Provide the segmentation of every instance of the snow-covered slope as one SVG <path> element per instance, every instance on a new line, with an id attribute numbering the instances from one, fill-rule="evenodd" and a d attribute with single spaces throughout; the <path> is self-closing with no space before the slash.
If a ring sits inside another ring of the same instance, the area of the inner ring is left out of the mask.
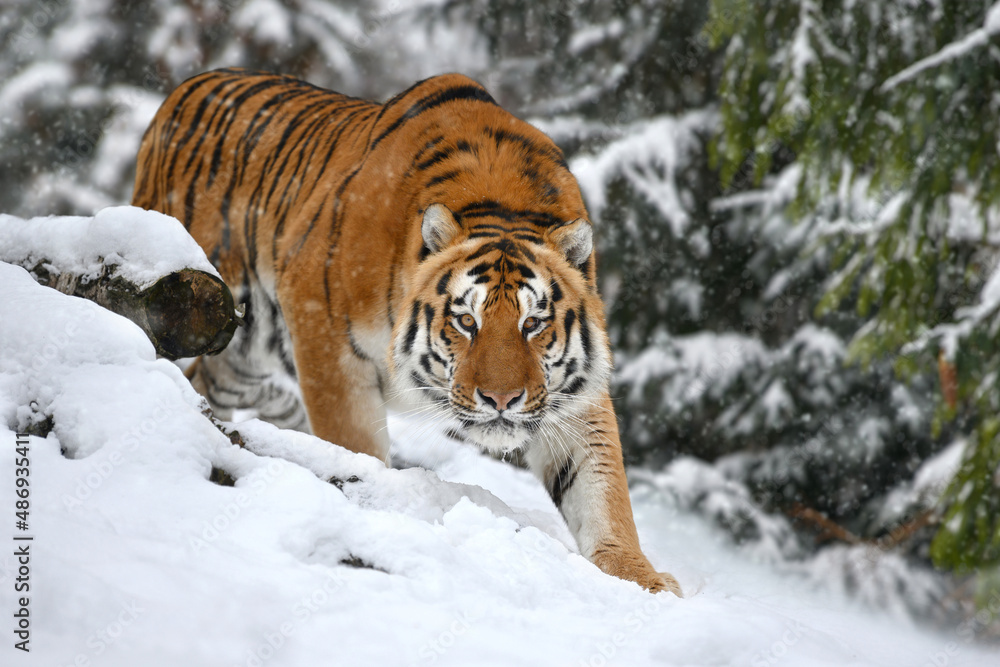
<path id="1" fill-rule="evenodd" d="M 134 324 L 87 302 L 38 286 L 23 269 L 0 263 L 0 484 L 5 541 L 0 557 L 0 613 L 5 617 L 2 665 L 196 666 L 325 665 L 797 665 L 996 665 L 996 658 L 969 644 L 869 613 L 749 562 L 695 517 L 675 511 L 661 494 L 636 495 L 637 520 L 646 551 L 654 564 L 677 575 L 689 597 L 648 594 L 633 584 L 607 577 L 575 552 L 568 533 L 544 492 L 530 475 L 445 438 L 427 425 L 395 421 L 396 456 L 432 468 L 386 469 L 380 463 L 313 438 L 250 420 L 238 426 L 247 448 L 235 446 L 201 414 L 202 403 L 176 366 L 155 358 L 152 347 Z M 30 655 L 15 650 L 10 618 L 16 609 L 13 535 L 30 536 Z M 15 431 L 52 427 L 47 437 L 29 437 L 31 494 L 27 532 L 14 529 Z M 213 467 L 228 472 L 235 487 L 209 481 Z"/>

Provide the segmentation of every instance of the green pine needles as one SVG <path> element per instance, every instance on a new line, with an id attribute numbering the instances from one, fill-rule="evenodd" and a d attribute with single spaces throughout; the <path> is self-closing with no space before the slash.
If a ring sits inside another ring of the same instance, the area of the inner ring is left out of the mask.
<path id="1" fill-rule="evenodd" d="M 715 47 L 727 46 L 720 90 L 722 129 L 712 151 L 724 184 L 750 165 L 755 184 L 766 191 L 781 173 L 794 175 L 798 190 L 786 214 L 818 229 L 812 246 L 835 249 L 826 291 L 817 308 L 818 317 L 849 304 L 866 322 L 851 340 L 850 357 L 863 365 L 888 357 L 902 376 L 941 368 L 942 394 L 934 429 L 948 423 L 966 438 L 965 459 L 943 499 L 941 524 L 930 551 L 937 565 L 961 571 L 1000 564 L 1000 391 L 1000 340 L 1000 6 L 977 1 L 947 2 L 776 0 L 750 3 L 744 0 L 714 0 L 705 33 Z M 792 152 L 794 159 L 774 160 L 779 149 Z"/>

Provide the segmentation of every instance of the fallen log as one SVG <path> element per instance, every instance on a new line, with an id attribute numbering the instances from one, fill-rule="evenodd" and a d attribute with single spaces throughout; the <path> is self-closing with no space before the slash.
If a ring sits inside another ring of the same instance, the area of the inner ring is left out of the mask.
<path id="1" fill-rule="evenodd" d="M 131 207 L 115 207 L 102 210 L 93 217 L 57 216 L 27 220 L 0 214 L 0 261 L 22 266 L 40 283 L 64 293 L 88 299 L 132 321 L 144 331 L 159 355 L 171 359 L 218 353 L 226 347 L 242 320 L 230 291 L 197 244 L 178 221 L 158 213 Z"/>

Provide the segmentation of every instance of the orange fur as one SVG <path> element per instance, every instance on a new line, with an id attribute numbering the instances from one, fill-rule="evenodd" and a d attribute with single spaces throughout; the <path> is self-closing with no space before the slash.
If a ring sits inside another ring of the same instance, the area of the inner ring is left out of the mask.
<path id="1" fill-rule="evenodd" d="M 145 135 L 140 151 L 133 204 L 178 217 L 203 247 L 239 299 L 250 302 L 250 328 L 219 357 L 201 359 L 191 380 L 223 414 L 236 407 L 256 407 L 276 424 L 301 428 L 352 450 L 387 458 L 383 404 L 397 394 L 417 397 L 444 418 L 457 420 L 473 441 L 496 451 L 525 447 L 529 462 L 561 509 L 584 554 L 609 574 L 637 582 L 650 590 L 680 590 L 672 576 L 657 574 L 641 551 L 633 522 L 616 422 L 607 393 L 610 356 L 596 283 L 590 224 L 580 192 L 559 150 L 545 135 L 502 110 L 479 84 L 457 74 L 425 79 L 382 105 L 327 91 L 285 76 L 221 69 L 189 79 L 168 97 Z"/>

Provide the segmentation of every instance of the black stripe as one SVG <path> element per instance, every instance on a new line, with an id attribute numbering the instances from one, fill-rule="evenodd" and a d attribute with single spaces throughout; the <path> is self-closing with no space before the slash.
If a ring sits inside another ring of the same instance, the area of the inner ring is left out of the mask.
<path id="1" fill-rule="evenodd" d="M 406 122 L 418 116 L 428 110 L 446 103 L 462 100 L 478 101 L 496 105 L 495 101 L 484 88 L 476 85 L 463 85 L 437 92 L 423 98 L 413 105 L 376 138 L 370 145 L 370 149 L 374 149 L 382 140 L 395 131 Z M 392 105 L 396 101 L 390 101 L 386 106 Z"/>
<path id="2" fill-rule="evenodd" d="M 183 126 L 179 121 L 185 110 L 189 98 L 204 86 L 223 78 L 223 83 L 212 90 L 217 91 L 227 83 L 232 83 L 232 79 L 226 79 L 214 72 L 188 80 L 184 85 L 189 85 L 175 104 L 169 121 L 163 124 L 163 131 L 161 141 L 161 149 L 165 151 L 173 142 L 173 134 Z"/>
<path id="3" fill-rule="evenodd" d="M 460 218 L 496 217 L 509 222 L 522 221 L 543 227 L 560 227 L 567 222 L 549 212 L 526 210 L 518 210 L 509 208 L 495 202 L 479 202 L 459 209 L 456 215 Z M 522 228 L 526 231 L 537 231 L 532 229 Z"/>
<path id="4" fill-rule="evenodd" d="M 411 381 L 418 387 L 425 387 L 432 384 L 422 377 L 415 371 L 411 371 L 410 376 Z"/>
<path id="5" fill-rule="evenodd" d="M 175 128 L 170 126 L 164 134 L 164 141 L 172 153 L 166 172 L 172 174 L 176 172 L 177 161 L 184 147 L 194 136 L 199 127 L 202 117 L 219 92 L 227 86 L 235 83 L 227 78 L 210 90 L 200 101 L 191 120 L 185 124 L 187 130 L 183 136 L 175 142 L 171 140 Z M 186 93 L 182 100 L 186 98 Z M 239 84 L 238 80 L 235 84 Z"/>
<path id="6" fill-rule="evenodd" d="M 564 495 L 571 488 L 577 477 L 577 472 L 573 464 L 572 459 L 568 459 L 560 469 L 555 477 L 549 490 L 550 495 L 554 503 L 557 507 L 561 507 Z"/>
<path id="7" fill-rule="evenodd" d="M 517 263 L 519 264 L 514 264 L 514 268 L 520 272 L 524 279 L 532 279 L 536 277 L 536 274 L 527 266 L 523 264 Z"/>
<path id="8" fill-rule="evenodd" d="M 349 343 L 353 354 L 357 357 L 365 361 L 373 361 L 359 346 L 355 338 L 354 339 L 351 323 L 347 316 L 345 314 L 344 318 L 348 336 Z"/>
<path id="9" fill-rule="evenodd" d="M 576 314 L 573 309 L 569 309 L 566 313 L 564 320 L 564 328 L 566 335 L 568 339 L 571 337 L 571 333 L 573 325 L 576 319 Z"/>
<path id="10" fill-rule="evenodd" d="M 477 223 L 469 228 L 473 231 L 481 229 L 491 229 L 506 233 L 517 232 L 522 232 L 535 234 L 536 230 L 528 227 L 512 227 L 514 228 L 488 223 Z"/>
<path id="11" fill-rule="evenodd" d="M 267 414 L 268 421 L 274 422 L 275 421 L 282 421 L 287 419 L 299 410 L 299 402 L 293 401 L 289 408 L 285 412 L 278 414 Z"/>
<path id="12" fill-rule="evenodd" d="M 451 148 L 444 148 L 434 153 L 432 156 L 425 160 L 416 164 L 416 168 L 418 171 L 422 171 L 447 159 L 453 152 Z"/>
<path id="13" fill-rule="evenodd" d="M 439 280 L 436 288 L 437 294 L 442 295 L 446 294 L 447 290 L 447 286 L 451 278 L 452 272 L 451 270 L 448 270 Z"/>
<path id="14" fill-rule="evenodd" d="M 421 304 L 420 300 L 416 300 L 413 304 L 411 311 L 410 321 L 408 327 L 404 340 L 403 350 L 406 354 L 410 352 L 416 339 L 418 331 L 418 316 Z"/>
<path id="15" fill-rule="evenodd" d="M 429 353 L 432 359 L 447 369 L 447 364 L 445 360 L 441 356 L 435 352 L 433 348 L 429 348 Z"/>
<path id="16" fill-rule="evenodd" d="M 467 297 L 473 288 L 468 288 L 461 296 L 454 300 L 454 304 L 460 307 L 464 305 Z"/>
<path id="17" fill-rule="evenodd" d="M 415 163 L 420 161 L 425 154 L 436 147 L 440 143 L 446 139 L 443 135 L 429 140 L 416 154 L 413 159 Z"/>
<path id="18" fill-rule="evenodd" d="M 451 170 L 433 178 L 423 186 L 428 189 L 434 186 L 454 179 L 464 173 L 460 170 Z"/>
<path id="19" fill-rule="evenodd" d="M 495 267 L 495 263 L 487 262 L 483 262 L 474 266 L 466 272 L 468 276 L 477 276 L 483 274 L 489 270 Z"/>
<path id="20" fill-rule="evenodd" d="M 196 190 L 201 172 L 205 162 L 199 162 L 194 175 L 189 182 L 184 205 L 184 216 L 183 221 L 185 229 L 190 230 L 194 215 L 194 202 L 196 194 Z"/>
<path id="21" fill-rule="evenodd" d="M 584 305 L 580 305 L 580 334 L 584 357 L 584 368 L 589 370 L 591 363 L 591 343 L 589 325 Z"/>
<path id="22" fill-rule="evenodd" d="M 562 153 L 557 147 L 540 144 L 525 136 L 500 128 L 487 127 L 485 132 L 493 138 L 498 148 L 505 142 L 515 143 L 520 145 L 530 154 L 540 154 L 548 158 L 561 167 L 568 169 L 568 166 Z"/>
<path id="23" fill-rule="evenodd" d="M 329 106 L 328 100 L 319 100 L 299 109 L 295 115 L 286 121 L 287 124 L 276 146 L 262 168 L 265 171 L 274 171 L 270 176 L 271 185 L 263 203 L 264 207 L 268 209 L 272 198 L 293 154 L 296 146 L 301 146 L 303 142 L 307 140 L 309 130 L 326 119 L 313 120 L 309 125 L 303 126 L 300 121 L 316 109 Z M 292 146 L 286 151 L 286 146 L 295 132 L 302 129 L 302 134 Z M 284 151 L 285 155 L 280 165 L 273 169 Z"/>
<path id="24" fill-rule="evenodd" d="M 318 164 L 326 165 L 332 157 L 333 152 L 339 145 L 341 137 L 348 129 L 361 126 L 365 119 L 359 119 L 357 124 L 353 123 L 356 116 L 366 113 L 374 113 L 374 107 L 366 109 L 357 109 L 342 118 L 334 128 L 335 133 L 329 136 L 329 147 L 324 157 Z M 289 256 L 297 254 L 305 244 L 306 240 L 314 229 L 326 204 L 327 199 L 323 198 L 320 208 L 314 216 L 307 227 L 306 231 L 300 238 L 295 248 L 290 252 Z M 317 170 L 310 190 L 302 195 L 303 200 L 307 200 L 312 195 L 316 188 L 322 181 L 323 170 Z M 354 173 L 348 178 L 353 178 Z"/>
<path id="25" fill-rule="evenodd" d="M 561 366 L 566 360 L 572 338 L 571 334 L 573 325 L 576 319 L 576 314 L 573 309 L 569 309 L 565 315 L 564 326 L 567 341 L 563 349 L 562 354 L 558 360 L 551 365 L 554 367 Z"/>
<path id="26" fill-rule="evenodd" d="M 505 237 L 496 241 L 482 244 L 475 252 L 465 258 L 468 262 L 494 251 L 498 251 L 513 258 L 519 259 L 523 257 L 531 261 L 536 261 L 534 254 L 527 250 L 523 245 Z"/>
<path id="27" fill-rule="evenodd" d="M 390 329 L 394 328 L 395 324 L 394 307 L 393 301 L 394 297 L 396 270 L 397 272 L 397 263 L 393 261 L 390 265 L 390 272 L 386 297 L 386 302 L 388 306 L 387 313 Z"/>
<path id="28" fill-rule="evenodd" d="M 220 355 L 230 370 L 242 380 L 249 380 L 256 384 L 271 377 L 271 373 L 265 374 L 258 374 L 250 373 L 235 364 L 231 355 Z"/>

